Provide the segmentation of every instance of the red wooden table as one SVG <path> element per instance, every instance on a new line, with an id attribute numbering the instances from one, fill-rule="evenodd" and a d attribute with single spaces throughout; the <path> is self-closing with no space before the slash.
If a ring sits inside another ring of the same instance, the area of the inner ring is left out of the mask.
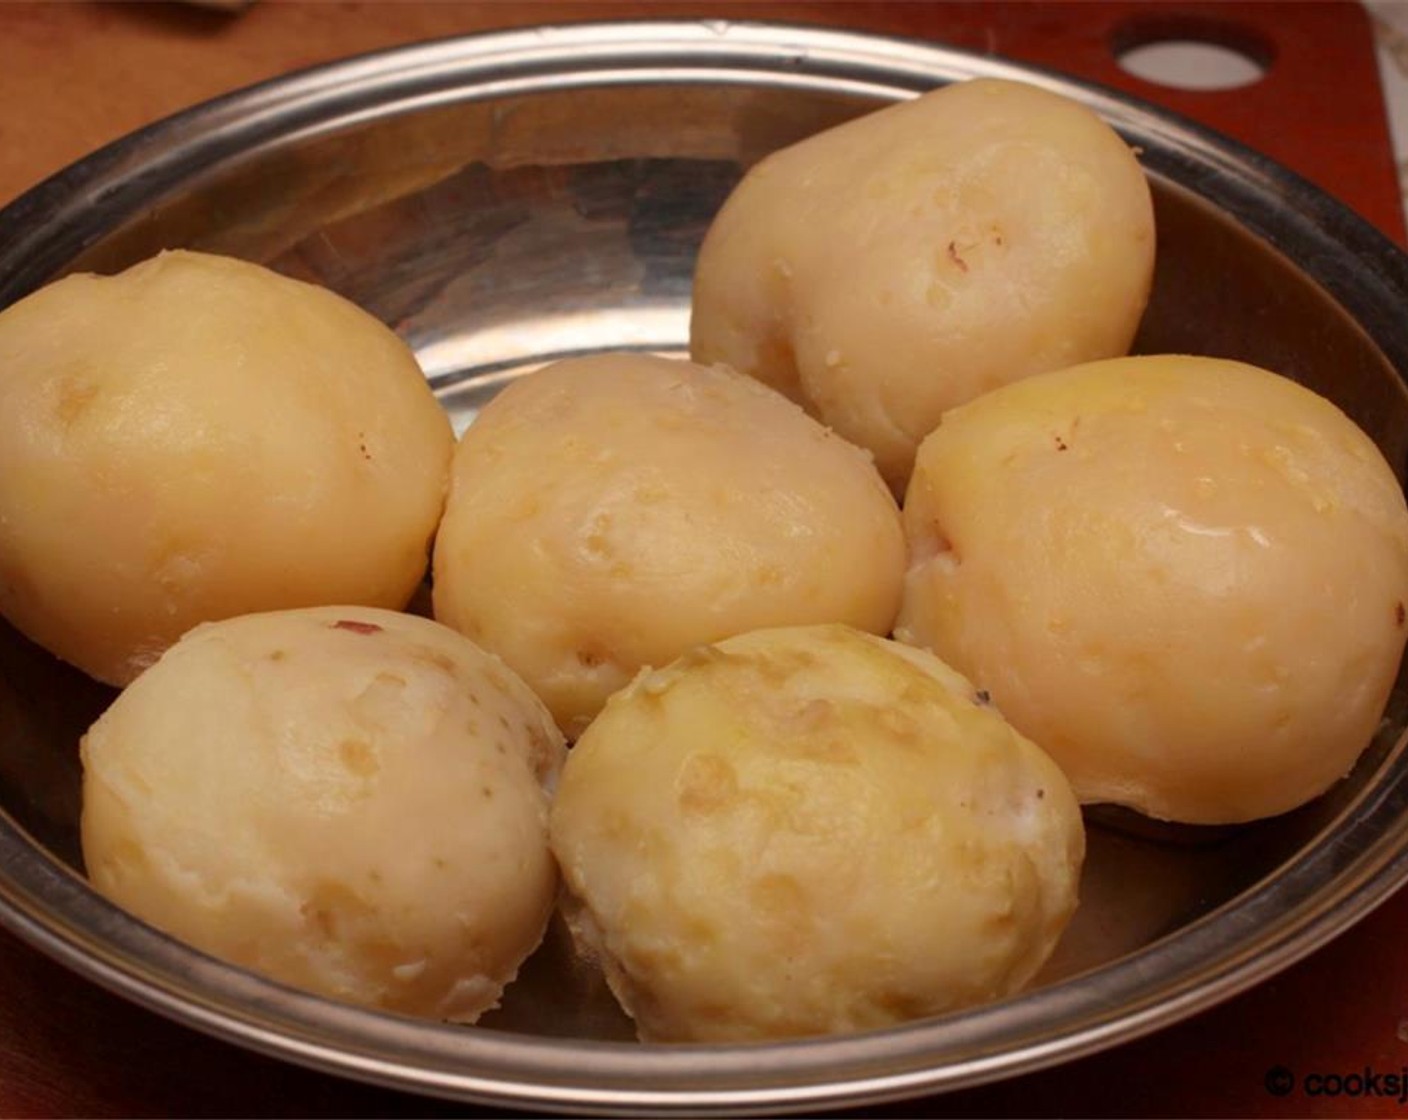
<path id="1" fill-rule="evenodd" d="M 286 4 L 265 0 L 235 15 L 177 5 L 0 3 L 0 204 L 101 144 L 179 108 L 265 77 L 363 51 L 439 36 L 531 23 L 649 16 L 790 19 L 907 35 L 1048 66 L 1136 94 L 1212 125 L 1290 166 L 1342 199 L 1401 242 L 1404 222 L 1366 15 L 1356 5 L 1333 3 L 537 3 Z M 1408 1103 L 1389 1093 L 1389 1075 L 1408 1080 L 1408 892 L 1400 892 L 1366 920 L 1283 975 L 1192 1020 L 1103 1054 L 994 1086 L 879 1111 L 892 1115 L 1396 1115 L 1408 1113 Z M 89 984 L 8 935 L 0 932 L 0 1116 L 259 1115 L 464 1115 L 474 1109 L 362 1086 L 257 1056 L 167 1022 Z M 1236 47 L 1268 65 L 1264 80 L 1233 92 L 1193 92 L 1150 85 L 1118 68 L 1119 48 L 1160 37 L 1205 39 Z M 1288 1096 L 1268 1091 L 1267 1072 L 1277 1066 L 1290 1070 L 1297 1081 Z"/>

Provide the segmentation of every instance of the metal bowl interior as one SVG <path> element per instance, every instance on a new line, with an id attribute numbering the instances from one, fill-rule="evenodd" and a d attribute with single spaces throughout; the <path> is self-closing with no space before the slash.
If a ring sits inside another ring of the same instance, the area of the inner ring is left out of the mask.
<path id="1" fill-rule="evenodd" d="M 1406 257 L 1346 209 L 1265 159 L 1148 107 L 1058 77 L 930 46 L 840 32 L 778 26 L 664 22 L 563 27 L 468 38 L 386 53 L 293 76 L 200 107 L 103 149 L 0 211 L 0 306 L 69 270 L 114 271 L 162 248 L 181 246 L 239 255 L 336 289 L 395 326 L 416 350 L 438 395 L 461 428 L 504 383 L 557 356 L 621 348 L 684 352 L 694 254 L 712 216 L 744 169 L 766 152 L 832 124 L 942 83 L 990 74 L 1033 81 L 1091 104 L 1139 148 L 1153 185 L 1160 233 L 1156 288 L 1136 349 L 1233 356 L 1281 370 L 1331 398 L 1373 436 L 1402 477 L 1408 446 L 1408 337 L 1399 312 L 1408 300 Z M 1139 1035 L 1225 997 L 1297 959 L 1352 922 L 1408 876 L 1403 680 L 1378 737 L 1352 775 L 1314 804 L 1280 818 L 1239 828 L 1182 829 L 1148 825 L 1127 814 L 1094 812 L 1081 912 L 1056 957 L 1031 992 L 989 1007 L 874 1034 L 744 1047 L 638 1046 L 594 971 L 579 964 L 557 928 L 498 1010 L 475 1028 L 455 1028 L 340 1006 L 268 982 L 190 950 L 104 903 L 81 880 L 77 738 L 113 695 L 0 626 L 0 923 L 92 978 L 195 1027 L 289 1059 L 406 1089 L 503 1104 L 613 1112 L 796 1110 L 954 1088 L 1039 1067 Z"/>

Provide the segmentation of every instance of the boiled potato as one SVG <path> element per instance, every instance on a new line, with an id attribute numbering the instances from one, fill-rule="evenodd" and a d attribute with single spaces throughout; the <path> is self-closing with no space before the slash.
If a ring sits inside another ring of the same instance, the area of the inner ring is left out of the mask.
<path id="1" fill-rule="evenodd" d="M 73 274 L 0 312 L 0 611 L 32 639 L 101 680 L 124 684 L 195 623 L 263 609 L 345 602 L 400 608 L 422 579 L 447 484 L 453 432 L 407 347 L 381 323 L 336 295 L 245 262 L 189 252 L 168 252 L 112 277 Z"/>
<path id="2" fill-rule="evenodd" d="M 139 917 L 213 955 L 335 999 L 439 1019 L 471 1021 L 490 1006 L 540 939 L 556 899 L 557 874 L 546 843 L 548 797 L 563 758 L 563 741 L 541 704 L 504 665 L 452 631 L 423 618 L 367 608 L 333 607 L 256 614 L 197 627 L 129 686 L 83 738 L 82 853 L 95 888 Z"/>
<path id="3" fill-rule="evenodd" d="M 585 948 L 602 961 L 610 984 L 645 1040 L 728 1042 L 870 1029 L 996 999 L 1019 989 L 1047 958 L 1075 907 L 1084 836 L 1078 805 L 1057 766 L 1009 725 L 967 681 L 927 654 L 840 625 L 762 630 L 691 651 L 668 668 L 644 673 L 611 701 L 570 753 L 551 812 L 551 841 L 569 891 L 568 921 Z"/>
<path id="4" fill-rule="evenodd" d="M 865 454 L 833 435 L 780 395 L 733 373 L 645 355 L 617 354 L 563 361 L 518 380 L 488 405 L 462 439 L 454 461 L 451 493 L 434 553 L 434 615 L 503 657 L 538 692 L 570 738 L 578 735 L 611 693 L 627 684 L 643 665 L 663 665 L 693 645 L 763 626 L 832 620 L 887 634 L 898 608 L 905 550 L 897 508 Z"/>
<path id="5" fill-rule="evenodd" d="M 1083 800 L 1121 803 L 1160 818 L 1193 823 L 1232 823 L 1279 813 L 1315 797 L 1348 771 L 1378 724 L 1404 647 L 1408 576 L 1408 512 L 1395 476 L 1369 438 L 1329 402 L 1284 377 L 1244 364 L 1207 358 L 1161 355 L 1088 364 L 1012 385 L 951 412 L 921 448 L 903 514 L 912 555 L 897 637 L 929 648 L 988 690 L 1008 719 L 1061 763 Z"/>
<path id="6" fill-rule="evenodd" d="M 919 443 L 946 409 L 1019 377 L 1127 351 L 1148 297 L 1155 249 L 1149 186 L 1131 150 L 1092 112 L 1061 96 L 1016 82 L 983 79 L 953 85 L 841 125 L 770 156 L 750 171 L 722 209 L 703 243 L 695 279 L 690 355 L 699 363 L 724 363 L 788 393 L 847 439 L 871 450 L 885 479 L 902 494 Z"/>

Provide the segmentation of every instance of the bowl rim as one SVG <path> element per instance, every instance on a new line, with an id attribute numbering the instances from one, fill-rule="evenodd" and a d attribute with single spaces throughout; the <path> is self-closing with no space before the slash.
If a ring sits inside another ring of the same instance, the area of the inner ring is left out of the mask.
<path id="1" fill-rule="evenodd" d="M 1400 735 L 1352 803 L 1276 871 L 1219 908 L 1134 954 L 1048 987 L 954 1016 L 863 1034 L 741 1046 L 673 1046 L 558 1039 L 421 1022 L 335 1003 L 262 979 L 182 945 L 107 903 L 0 809 L 0 924 L 70 968 L 137 1003 L 213 1035 L 301 1064 L 399 1089 L 496 1104 L 593 1112 L 758 1112 L 865 1103 L 971 1086 L 1056 1064 L 1141 1036 L 1219 1002 L 1292 964 L 1362 917 L 1408 878 L 1408 738 Z M 1039 68 L 893 36 L 772 22 L 635 20 L 579 23 L 460 36 L 353 57 L 266 81 L 192 107 L 115 141 L 35 186 L 0 211 L 0 308 L 38 286 L 109 229 L 172 189 L 255 151 L 409 109 L 499 95 L 650 82 L 759 83 L 895 99 L 968 77 L 1007 77 L 1080 99 L 1141 148 L 1146 169 L 1192 191 L 1285 255 L 1293 243 L 1303 272 L 1347 309 L 1399 374 L 1408 369 L 1408 331 L 1395 338 L 1392 313 L 1408 303 L 1408 256 L 1365 220 L 1293 172 L 1234 141 L 1145 102 Z"/>

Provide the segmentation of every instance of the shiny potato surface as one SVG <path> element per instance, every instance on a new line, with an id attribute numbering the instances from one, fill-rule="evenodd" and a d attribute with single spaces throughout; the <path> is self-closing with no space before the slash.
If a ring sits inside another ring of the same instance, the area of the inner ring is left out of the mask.
<path id="1" fill-rule="evenodd" d="M 1088 364 L 1009 386 L 951 412 L 921 448 L 903 514 L 912 556 L 896 636 L 932 650 L 988 690 L 1008 719 L 1061 763 L 1082 800 L 1118 802 L 1157 817 L 1193 823 L 1230 823 L 1281 813 L 1318 795 L 1349 770 L 1379 722 L 1404 647 L 1408 578 L 1408 515 L 1400 486 L 1375 445 L 1333 404 L 1284 377 L 1244 364 L 1202 357 L 1154 356 Z"/>
<path id="2" fill-rule="evenodd" d="M 898 607 L 905 551 L 897 508 L 865 453 L 836 437 L 780 395 L 740 375 L 647 355 L 611 354 L 560 362 L 519 379 L 491 402 L 466 432 L 455 455 L 451 491 L 434 554 L 434 615 L 503 657 L 538 692 L 570 738 L 577 736 L 612 692 L 626 685 L 643 665 L 663 665 L 691 646 L 763 626 L 835 621 L 886 634 Z"/>
<path id="3" fill-rule="evenodd" d="M 1020 83 L 986 78 L 953 85 L 853 120 L 771 155 L 751 170 L 721 210 L 702 245 L 695 280 L 690 356 L 701 363 L 723 363 L 781 389 L 845 437 L 874 452 L 879 469 L 898 495 L 902 493 L 918 446 L 946 409 L 1025 375 L 1127 352 L 1148 297 L 1155 249 L 1151 198 L 1142 170 L 1127 145 L 1090 110 L 1062 96 Z"/>
<path id="4" fill-rule="evenodd" d="M 770 1039 L 876 1028 L 980 1003 L 1013 993 L 1031 978 L 1050 952 L 1074 908 L 1085 838 L 1078 805 L 1055 763 L 1011 728 L 969 683 L 928 654 L 840 625 L 758 631 L 694 650 L 667 668 L 644 673 L 611 701 L 570 753 L 552 810 L 550 838 L 567 886 L 567 918 L 581 944 L 602 962 L 609 982 L 645 1040 L 721 1042 Z"/>
<path id="5" fill-rule="evenodd" d="M 398 608 L 406 603 L 427 568 L 429 541 L 441 512 L 454 438 L 409 349 L 381 322 L 332 293 L 246 262 L 191 252 L 166 252 L 115 276 L 72 275 L 0 312 L 0 610 L 29 637 L 101 680 L 122 685 L 198 622 L 266 609 L 343 602 Z"/>
<path id="6" fill-rule="evenodd" d="M 543 707 L 506 667 L 456 633 L 423 618 L 368 608 L 330 607 L 251 615 L 197 627 L 127 688 L 82 742 L 83 780 L 82 845 L 88 873 L 97 890 L 143 919 L 215 956 L 335 999 L 431 1018 L 469 1021 L 496 1004 L 503 987 L 541 938 L 556 899 L 557 873 L 547 846 L 548 797 L 562 760 L 563 741 Z"/>

